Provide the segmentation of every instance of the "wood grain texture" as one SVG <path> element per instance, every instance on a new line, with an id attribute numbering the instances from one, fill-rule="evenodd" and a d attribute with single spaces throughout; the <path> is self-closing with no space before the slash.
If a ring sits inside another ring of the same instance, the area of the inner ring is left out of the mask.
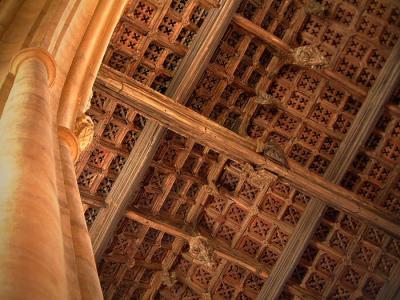
<path id="1" fill-rule="evenodd" d="M 400 81 L 400 42 L 398 42 L 393 50 L 384 67 L 380 73 L 375 83 L 369 92 L 349 131 L 346 135 L 325 174 L 326 178 L 336 183 L 340 182 L 349 166 L 357 154 L 360 147 L 364 144 L 379 118 L 384 108 L 384 104 L 389 100 Z"/>
<path id="2" fill-rule="evenodd" d="M 324 211 L 326 207 L 325 203 L 314 198 L 308 205 L 297 226 L 285 249 L 279 258 L 270 275 L 264 284 L 257 298 L 258 299 L 277 299 L 286 283 L 300 259 L 309 243 L 314 231 L 318 225 Z"/>
<path id="3" fill-rule="evenodd" d="M 90 230 L 94 253 L 97 261 L 100 258 L 121 217 L 122 217 L 130 199 L 141 182 L 145 172 L 150 163 L 157 148 L 159 140 L 163 134 L 163 129 L 156 122 L 150 122 L 146 126 L 135 146 L 134 150 L 128 158 L 126 163 L 107 198 L 108 207 L 102 209 L 97 217 Z"/>
<path id="4" fill-rule="evenodd" d="M 90 230 L 93 245 L 96 259 L 99 260 L 103 252 L 126 208 L 130 199 L 139 186 L 158 146 L 159 142 L 166 130 L 158 122 L 150 121 L 146 125 L 137 143 L 132 151 L 124 168 L 119 176 L 106 200 L 109 206 L 101 210 Z M 212 12 L 202 30 L 197 37 L 195 43 L 183 60 L 166 94 L 180 102 L 186 97 L 188 92 L 193 88 L 196 81 L 201 74 L 198 70 L 205 68 L 206 65 L 218 43 L 239 3 L 234 1 L 225 1 L 220 7 Z M 210 1 L 210 4 L 215 5 L 215 1 Z M 124 80 L 131 80 L 125 77 Z"/>
<path id="5" fill-rule="evenodd" d="M 398 42 L 390 57 L 379 75 L 375 84 L 370 91 L 354 122 L 324 176 L 328 180 L 334 183 L 339 184 L 349 166 L 374 127 L 384 108 L 385 103 L 389 100 L 398 84 L 400 76 L 400 42 Z M 326 208 L 326 204 L 317 200 L 313 200 L 308 206 L 303 215 L 292 237 L 289 241 L 286 249 L 280 257 L 271 274 L 264 285 L 257 299 L 278 299 L 281 292 L 301 258 L 305 249 L 311 240 L 314 232 Z M 393 278 L 380 292 L 377 299 L 392 299 L 400 285 L 399 281 Z M 400 271 L 396 269 L 394 276 L 399 276 Z"/>
<path id="6" fill-rule="evenodd" d="M 325 179 L 318 176 L 304 176 L 304 171 L 292 165 L 290 170 L 267 159 L 255 152 L 256 146 L 248 139 L 244 138 L 165 96 L 161 96 L 150 89 L 144 88 L 139 88 L 133 84 L 121 83 L 119 74 L 103 66 L 99 74 L 98 82 L 119 94 L 122 100 L 127 101 L 145 115 L 156 120 L 166 127 L 170 128 L 180 134 L 196 140 L 200 143 L 216 149 L 222 153 L 228 154 L 233 158 L 241 160 L 266 167 L 269 171 L 287 179 L 295 184 L 296 188 L 328 204 L 333 205 L 366 219 L 396 235 L 400 232 L 400 227 L 393 218 L 386 216 L 370 205 L 362 202 L 343 188 L 332 183 Z"/>

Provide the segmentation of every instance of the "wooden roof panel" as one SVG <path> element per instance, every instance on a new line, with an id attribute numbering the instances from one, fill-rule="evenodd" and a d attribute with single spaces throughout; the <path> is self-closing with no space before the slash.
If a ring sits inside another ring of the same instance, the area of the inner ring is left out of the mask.
<path id="1" fill-rule="evenodd" d="M 146 119 L 133 109 L 102 90 L 95 88 L 91 100 L 91 107 L 87 113 L 92 119 L 94 123 L 94 137 L 92 142 L 88 147 L 80 156 L 76 166 L 78 184 L 83 202 L 92 207 L 86 214 L 87 220 L 89 225 L 93 222 L 98 208 L 106 206 L 105 200 L 126 161 L 146 123 Z"/>
<path id="2" fill-rule="evenodd" d="M 399 185 L 399 176 L 400 142 L 398 131 L 400 130 L 400 110 L 393 103 L 398 92 L 397 90 L 392 102 L 388 104 L 382 113 L 375 128 L 373 129 L 366 142 L 359 151 L 346 173 L 341 183 L 342 186 L 358 195 L 362 200 L 373 204 L 380 209 L 391 214 L 395 217 L 400 217 L 399 205 L 400 201 L 398 185 Z"/>
<path id="3" fill-rule="evenodd" d="M 137 263 L 153 266 L 161 274 L 164 269 L 175 273 L 176 278 L 184 278 L 194 291 L 206 293 L 221 299 L 232 293 L 240 297 L 255 299 L 262 286 L 263 281 L 283 250 L 310 198 L 292 187 L 289 182 L 265 171 L 257 173 L 251 165 L 237 162 L 220 155 L 215 151 L 169 131 L 164 138 L 140 189 L 128 207 L 127 218 L 122 221 L 102 259 L 99 268 L 105 294 L 114 293 L 115 285 L 124 284 L 119 281 L 119 275 L 110 276 L 102 274 L 102 264 L 113 262 L 118 263 L 118 268 L 129 269 Z M 191 237 L 200 234 L 206 238 L 211 248 L 216 254 L 216 267 L 206 267 L 188 252 Z M 181 288 L 164 286 L 162 282 L 157 284 L 153 281 L 151 293 L 156 293 L 159 285 L 160 294 L 171 295 L 177 299 L 184 293 Z M 168 247 L 163 242 L 164 236 L 168 237 Z M 207 164 L 208 174 L 204 169 L 203 164 Z M 234 270 L 244 274 L 233 275 Z M 234 287 L 237 279 L 241 286 Z M 258 284 L 256 278 L 260 278 Z"/>
<path id="4" fill-rule="evenodd" d="M 373 226 L 362 220 L 342 211 L 329 207 L 315 232 L 314 237 L 304 253 L 300 262 L 293 273 L 288 285 L 294 288 L 294 294 L 310 293 L 315 299 L 326 298 L 335 298 L 358 299 L 363 296 L 369 299 L 375 299 L 379 292 L 390 279 L 398 276 L 400 253 L 398 249 L 400 240 Z"/>

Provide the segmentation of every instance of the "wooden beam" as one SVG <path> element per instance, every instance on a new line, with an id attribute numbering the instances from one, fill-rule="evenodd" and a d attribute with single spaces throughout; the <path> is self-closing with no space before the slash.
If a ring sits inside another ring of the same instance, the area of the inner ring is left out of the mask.
<path id="1" fill-rule="evenodd" d="M 263 156 L 255 152 L 256 146 L 252 140 L 242 137 L 214 122 L 165 96 L 161 96 L 149 88 L 125 82 L 124 77 L 103 65 L 98 76 L 98 82 L 102 84 L 123 101 L 134 107 L 150 118 L 155 119 L 164 126 L 171 129 L 204 145 L 210 147 L 235 159 L 263 166 L 271 172 L 292 182 L 296 188 L 315 198 L 350 212 L 371 222 L 395 235 L 399 234 L 400 226 L 394 218 L 387 216 L 372 206 L 359 200 L 356 196 L 350 193 L 345 189 L 316 175 L 304 176 L 304 170 L 291 166 L 291 171 L 267 159 Z"/>
<path id="2" fill-rule="evenodd" d="M 349 166 L 360 148 L 364 143 L 368 137 L 370 132 L 374 127 L 380 116 L 385 104 L 391 97 L 400 79 L 400 41 L 392 51 L 392 53 L 378 77 L 376 82 L 370 91 L 351 127 L 345 138 L 342 142 L 337 153 L 324 176 L 329 181 L 339 184 Z M 308 205 L 288 243 L 273 269 L 270 276 L 265 283 L 257 299 L 278 299 L 281 292 L 301 258 L 314 233 L 315 229 L 318 225 L 326 208 L 326 204 L 317 200 L 312 200 Z M 388 284 L 381 290 L 379 299 L 391 299 L 396 291 L 400 287 L 400 282 L 392 277 Z"/>
<path id="3" fill-rule="evenodd" d="M 175 225 L 166 220 L 162 220 L 159 216 L 153 216 L 148 214 L 144 214 L 137 211 L 128 210 L 125 215 L 128 218 L 135 221 L 160 231 L 165 232 L 178 238 L 184 239 L 189 242 L 192 239 L 196 236 Z M 259 274 L 262 278 L 267 278 L 268 275 L 263 266 L 255 260 L 245 257 L 237 250 L 222 245 L 219 241 L 206 237 L 208 240 L 208 242 L 218 256 L 242 267 L 250 271 Z"/>
<path id="4" fill-rule="evenodd" d="M 238 14 L 236 14 L 233 19 L 235 23 L 250 34 L 255 36 L 262 40 L 271 46 L 272 49 L 275 50 L 275 55 L 282 58 L 290 56 L 293 49 L 287 44 L 283 41 L 261 27 L 257 25 Z M 365 97 L 367 93 L 364 89 L 346 80 L 342 80 L 336 73 L 330 70 L 324 69 L 320 71 L 315 71 L 330 81 L 334 81 L 347 89 L 353 94 L 360 97 Z"/>
<path id="5" fill-rule="evenodd" d="M 252 35 L 256 36 L 271 46 L 273 50 L 275 50 L 276 54 L 287 54 L 291 52 L 291 47 L 279 38 L 273 34 L 265 30 L 251 21 L 245 18 L 239 14 L 235 14 L 233 19 L 234 23 Z"/>
<path id="6" fill-rule="evenodd" d="M 340 182 L 349 166 L 356 156 L 361 146 L 365 143 L 380 117 L 384 109 L 384 105 L 391 97 L 400 82 L 400 42 L 398 42 L 393 49 L 390 56 L 386 62 L 377 79 L 370 91 L 362 106 L 356 116 L 350 129 L 341 143 L 339 148 L 334 158 L 331 162 L 326 172 L 326 177 L 335 182 Z"/>
<path id="7" fill-rule="evenodd" d="M 325 203 L 316 199 L 312 199 L 308 204 L 295 229 L 279 258 L 273 268 L 270 275 L 264 284 L 257 298 L 258 299 L 278 299 L 282 290 L 301 258 L 315 230 L 326 207 Z"/>
<path id="8" fill-rule="evenodd" d="M 201 204 L 203 199 L 206 195 L 205 190 L 199 192 L 199 196 L 198 201 L 192 207 L 186 218 L 185 222 L 188 224 L 193 224 L 197 222 L 197 218 L 200 212 L 204 208 Z M 174 249 L 171 256 L 163 261 L 163 266 L 165 270 L 170 270 L 176 258 L 181 252 L 181 250 L 184 244 L 185 239 L 178 239 L 173 245 Z M 216 168 L 213 172 L 209 174 L 209 180 L 216 180 L 219 173 L 218 169 L 225 164 L 227 158 L 221 158 L 218 163 L 221 166 Z M 145 293 L 149 295 L 154 295 L 160 288 L 162 282 L 158 280 L 155 280 L 151 288 Z M 218 268 L 216 272 L 222 268 L 223 264 L 221 264 Z M 161 277 L 161 272 L 155 276 Z M 187 254 L 181 255 L 186 259 Z M 211 288 L 211 282 L 208 289 L 209 291 Z M 202 192 L 204 196 L 200 195 Z"/>
<path id="9" fill-rule="evenodd" d="M 101 210 L 95 220 L 90 229 L 90 233 L 96 259 L 99 260 L 129 202 L 132 196 L 138 188 L 156 150 L 165 130 L 158 122 L 150 121 L 146 125 L 138 141 L 135 145 L 124 167 L 107 197 L 106 202 L 109 206 Z M 187 92 L 194 88 L 195 83 L 201 74 L 198 71 L 205 68 L 227 27 L 239 3 L 236 1 L 224 0 L 221 4 L 219 8 L 212 11 L 195 40 L 194 44 L 181 63 L 173 80 L 166 94 L 179 101 L 185 99 Z M 133 81 L 128 77 L 123 77 L 125 82 Z M 160 96 L 157 92 L 153 92 L 157 95 Z"/>
<path id="10" fill-rule="evenodd" d="M 93 248 L 96 260 L 100 259 L 106 247 L 109 240 L 124 212 L 137 186 L 131 182 L 141 182 L 145 172 L 151 162 L 156 150 L 162 134 L 159 129 L 159 125 L 153 122 L 145 126 L 145 127 L 127 160 L 124 167 L 119 175 L 106 199 L 108 207 L 101 209 L 90 229 L 90 234 L 92 241 Z"/>

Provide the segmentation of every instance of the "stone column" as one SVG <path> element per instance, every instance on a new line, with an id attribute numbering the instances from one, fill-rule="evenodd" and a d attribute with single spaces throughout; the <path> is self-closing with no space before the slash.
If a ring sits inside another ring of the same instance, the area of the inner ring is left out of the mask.
<path id="1" fill-rule="evenodd" d="M 90 96 L 94 82 L 113 32 L 122 14 L 124 8 L 128 0 L 100 0 L 78 49 L 70 69 L 62 92 L 59 110 L 58 124 L 67 128 L 73 128 L 76 117 L 83 113 L 85 104 Z"/>
<path id="2" fill-rule="evenodd" d="M 54 299 L 68 299 L 60 212 L 57 196 L 55 164 L 54 157 L 54 143 L 52 131 L 54 122 L 50 109 L 49 87 L 55 79 L 55 65 L 51 55 L 42 49 L 32 48 L 18 52 L 12 63 L 12 73 L 16 76 L 4 109 L 0 125 L 0 233 L 0 299 L 29 299 L 33 300 Z"/>
<path id="3" fill-rule="evenodd" d="M 17 11 L 22 4 L 24 0 L 2 0 L 4 1 L 0 1 L 0 39 L 2 38 L 3 34 L 14 18 Z"/>
<path id="4" fill-rule="evenodd" d="M 66 197 L 68 203 L 71 228 L 72 241 L 75 252 L 75 257 L 78 281 L 79 281 L 80 292 L 82 299 L 91 299 L 95 300 L 103 298 L 93 253 L 90 237 L 87 228 L 84 216 L 84 212 L 77 183 L 76 175 L 74 167 L 74 161 L 78 153 L 79 145 L 77 140 L 73 132 L 66 128 L 59 126 L 59 138 L 61 162 L 63 173 Z"/>
<path id="5" fill-rule="evenodd" d="M 58 113 L 58 132 L 62 175 L 64 179 L 65 198 L 67 199 L 71 226 L 71 238 L 74 249 L 77 273 L 80 291 L 82 299 L 99 299 L 103 298 L 95 262 L 90 238 L 85 221 L 83 208 L 77 183 L 74 167 L 74 162 L 79 154 L 79 143 L 73 132 L 77 116 L 84 114 L 83 107 L 88 100 L 95 78 L 113 31 L 121 15 L 127 0 L 100 0 L 81 42 L 71 66 L 62 91 Z"/>

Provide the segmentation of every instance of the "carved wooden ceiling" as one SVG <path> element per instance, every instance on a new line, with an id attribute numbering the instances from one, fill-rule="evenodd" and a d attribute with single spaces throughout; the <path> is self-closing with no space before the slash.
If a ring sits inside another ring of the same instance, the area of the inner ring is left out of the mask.
<path id="1" fill-rule="evenodd" d="M 76 169 L 87 222 L 95 245 L 99 272 L 105 299 L 283 299 L 392 299 L 400 286 L 400 89 L 391 68 L 399 64 L 400 4 L 395 1 L 371 0 L 264 0 L 223 1 L 209 0 L 129 0 L 111 40 L 95 85 L 88 114 L 95 123 L 94 141 L 80 156 Z M 167 117 L 169 110 L 177 113 L 175 118 Z M 96 246 L 99 239 L 104 248 Z"/>

